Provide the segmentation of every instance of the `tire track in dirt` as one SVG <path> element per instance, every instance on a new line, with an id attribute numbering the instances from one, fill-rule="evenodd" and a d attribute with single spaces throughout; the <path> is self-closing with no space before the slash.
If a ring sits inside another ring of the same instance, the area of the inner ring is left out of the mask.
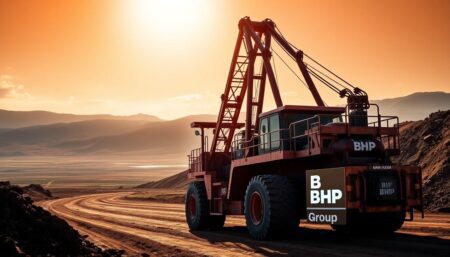
<path id="1" fill-rule="evenodd" d="M 169 246 L 179 248 L 183 251 L 189 252 L 193 249 L 201 249 L 201 254 L 220 256 L 249 256 L 249 252 L 235 248 L 228 249 L 229 245 L 222 248 L 211 244 L 206 240 L 200 240 L 193 235 L 185 232 L 181 232 L 172 228 L 184 227 L 181 221 L 177 223 L 164 221 L 162 215 L 160 220 L 150 218 L 146 219 L 139 217 L 133 216 L 131 211 L 128 216 L 112 213 L 108 211 L 103 211 L 91 210 L 97 208 L 85 208 L 80 204 L 86 200 L 86 196 L 79 199 L 75 197 L 70 199 L 63 199 L 57 200 L 49 204 L 42 205 L 47 208 L 52 212 L 76 224 L 84 224 L 88 227 L 94 227 L 115 232 L 121 232 L 126 234 L 140 237 L 154 242 L 160 244 L 165 245 L 169 242 Z M 109 247 L 115 247 L 112 245 L 105 245 Z"/>
<path id="2" fill-rule="evenodd" d="M 342 235 L 332 231 L 327 225 L 302 224 L 296 236 L 292 239 L 275 242 L 261 242 L 253 240 L 246 234 L 244 218 L 235 216 L 227 217 L 226 226 L 223 231 L 215 232 L 189 232 L 184 217 L 184 206 L 180 204 L 159 203 L 150 201 L 128 200 L 124 198 L 128 192 L 85 195 L 42 202 L 40 205 L 57 215 L 65 219 L 82 233 L 88 235 L 91 240 L 103 247 L 122 249 L 130 256 L 137 256 L 144 252 L 154 256 L 275 256 L 279 255 L 306 256 L 371 256 L 375 255 L 392 256 L 446 256 L 450 250 L 450 216 L 430 214 L 425 220 L 417 219 L 412 222 L 406 222 L 400 232 L 388 237 Z"/>

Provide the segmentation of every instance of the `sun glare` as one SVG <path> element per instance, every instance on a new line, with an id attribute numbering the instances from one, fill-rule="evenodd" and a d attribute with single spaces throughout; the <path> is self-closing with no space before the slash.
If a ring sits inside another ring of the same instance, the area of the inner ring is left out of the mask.
<path id="1" fill-rule="evenodd" d="M 184 0 L 131 0 L 126 2 L 129 7 L 128 17 L 131 22 L 131 26 L 143 36 L 150 35 L 156 37 L 162 37 L 167 40 L 182 36 L 195 31 L 203 23 L 208 21 L 203 20 L 207 17 L 209 1 L 205 0 L 192 0 L 188 1 Z"/>

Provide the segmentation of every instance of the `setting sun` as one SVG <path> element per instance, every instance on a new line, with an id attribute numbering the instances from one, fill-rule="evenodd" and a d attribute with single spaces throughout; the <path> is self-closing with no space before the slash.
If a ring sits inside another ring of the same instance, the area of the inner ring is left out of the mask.
<path id="1" fill-rule="evenodd" d="M 125 8 L 127 11 L 127 18 L 132 26 L 140 33 L 144 36 L 149 36 L 171 38 L 178 38 L 180 39 L 184 36 L 195 31 L 202 23 L 207 23 L 208 13 L 208 8 L 214 2 L 203 0 L 187 1 L 183 0 L 132 0 L 124 2 Z"/>

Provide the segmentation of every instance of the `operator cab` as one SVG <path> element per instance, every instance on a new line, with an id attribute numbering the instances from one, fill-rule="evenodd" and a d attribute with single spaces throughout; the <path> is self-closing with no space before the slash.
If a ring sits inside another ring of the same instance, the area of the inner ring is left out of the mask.
<path id="1" fill-rule="evenodd" d="M 342 119 L 341 115 L 345 112 L 345 107 L 331 107 L 309 106 L 302 106 L 286 105 L 260 115 L 259 138 L 259 145 L 258 154 L 262 154 L 278 150 L 288 150 L 292 149 L 292 144 L 296 144 L 295 148 L 299 150 L 306 148 L 308 143 L 307 137 L 303 136 L 306 130 L 318 125 L 320 122 L 320 125 L 338 124 L 342 123 Z"/>
<path id="2" fill-rule="evenodd" d="M 232 152 L 234 159 L 245 158 L 245 148 L 249 149 L 251 155 L 259 155 L 275 151 L 286 150 L 302 150 L 308 148 L 308 138 L 306 135 L 307 131 L 319 125 L 324 126 L 338 126 L 343 124 L 342 115 L 346 112 L 344 107 L 303 106 L 302 106 L 286 105 L 261 114 L 260 119 L 259 126 L 251 145 L 245 143 L 245 131 L 243 130 L 237 133 L 234 138 Z"/>

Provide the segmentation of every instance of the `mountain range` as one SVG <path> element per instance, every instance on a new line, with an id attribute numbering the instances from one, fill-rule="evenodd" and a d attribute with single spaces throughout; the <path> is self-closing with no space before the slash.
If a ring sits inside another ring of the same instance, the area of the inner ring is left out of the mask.
<path id="1" fill-rule="evenodd" d="M 116 154 L 174 155 L 185 156 L 191 149 L 199 147 L 199 141 L 190 127 L 190 123 L 194 121 L 216 121 L 216 115 L 194 115 L 167 121 L 154 116 L 142 114 L 130 116 L 61 114 L 43 111 L 32 111 L 28 112 L 0 110 L 0 156 L 71 155 Z M 400 115 L 402 121 L 423 119 L 433 112 L 440 110 L 450 110 L 450 94 L 442 92 L 427 92 L 425 93 L 417 93 L 403 97 L 373 101 L 379 105 L 383 115 Z"/>
<path id="2" fill-rule="evenodd" d="M 76 155 L 109 154 L 164 155 L 171 154 L 184 156 L 193 148 L 198 147 L 199 139 L 194 134 L 194 130 L 189 127 L 192 121 L 215 121 L 215 115 L 193 115 L 170 121 L 122 120 L 91 120 L 75 122 L 33 126 L 6 130 L 0 133 L 0 156 L 27 156 Z"/>
<path id="3" fill-rule="evenodd" d="M 450 109 L 450 93 L 442 92 L 418 92 L 407 96 L 387 99 L 370 101 L 379 105 L 381 114 L 384 115 L 389 115 L 398 116 L 401 121 L 415 121 L 425 119 L 429 114 L 440 110 L 444 111 Z"/>
<path id="4" fill-rule="evenodd" d="M 0 109 L 0 128 L 2 129 L 41 125 L 57 123 L 68 123 L 81 121 L 94 120 L 116 120 L 137 121 L 135 120 L 152 122 L 157 121 L 162 121 L 158 117 L 150 115 L 143 114 L 139 114 L 127 116 L 118 116 L 107 114 L 85 115 L 68 114 L 62 113 L 57 113 L 46 111 L 12 111 Z"/>

